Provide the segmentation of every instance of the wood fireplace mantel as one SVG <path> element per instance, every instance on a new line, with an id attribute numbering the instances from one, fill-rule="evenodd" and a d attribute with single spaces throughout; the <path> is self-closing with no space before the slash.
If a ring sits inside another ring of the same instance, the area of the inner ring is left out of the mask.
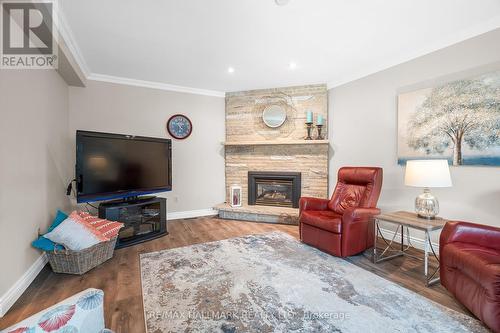
<path id="1" fill-rule="evenodd" d="M 282 141 L 274 140 L 272 141 L 250 141 L 228 142 L 222 142 L 221 144 L 225 146 L 260 146 L 281 145 L 319 145 L 324 144 L 329 145 L 329 140 L 294 140 Z"/>

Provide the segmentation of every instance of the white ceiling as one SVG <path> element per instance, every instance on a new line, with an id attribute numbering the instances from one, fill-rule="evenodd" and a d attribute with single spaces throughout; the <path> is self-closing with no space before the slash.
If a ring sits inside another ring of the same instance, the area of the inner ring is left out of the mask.
<path id="1" fill-rule="evenodd" d="M 279 6 L 271 0 L 65 0 L 59 2 L 69 31 L 90 73 L 147 81 L 223 92 L 314 83 L 327 83 L 332 86 L 350 81 L 485 32 L 500 27 L 500 0 L 290 0 L 289 5 Z M 289 68 L 290 61 L 298 65 L 294 71 Z M 227 67 L 234 67 L 234 73 L 228 74 Z"/>

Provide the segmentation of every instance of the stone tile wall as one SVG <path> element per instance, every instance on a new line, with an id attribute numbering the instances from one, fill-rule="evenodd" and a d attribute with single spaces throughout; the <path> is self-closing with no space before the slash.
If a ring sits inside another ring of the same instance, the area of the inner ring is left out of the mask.
<path id="1" fill-rule="evenodd" d="M 228 93 L 226 97 L 226 142 L 266 141 L 272 143 L 303 139 L 306 135 L 305 123 L 307 111 L 311 110 L 314 114 L 314 123 L 318 114 L 322 114 L 324 118 L 324 123 L 327 124 L 328 97 L 326 85 L 312 85 L 307 86 L 259 90 L 244 92 Z M 280 144 L 260 146 L 251 145 L 245 146 L 225 146 L 226 176 L 226 199 L 229 203 L 230 186 L 234 184 L 241 185 L 243 189 L 242 198 L 243 205 L 248 203 L 248 171 L 277 171 L 302 172 L 302 196 L 326 197 L 328 193 L 328 158 L 329 146 L 325 144 L 309 145 L 286 145 Z M 277 129 L 268 128 L 262 121 L 262 111 L 269 104 L 280 104 L 287 110 L 287 119 L 284 125 Z"/>

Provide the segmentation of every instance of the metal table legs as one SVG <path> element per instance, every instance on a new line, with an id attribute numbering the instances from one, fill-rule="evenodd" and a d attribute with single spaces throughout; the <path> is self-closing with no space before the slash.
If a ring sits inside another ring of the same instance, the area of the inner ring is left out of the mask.
<path id="1" fill-rule="evenodd" d="M 439 265 L 439 258 L 438 256 L 437 256 L 432 244 L 429 231 L 425 231 L 425 261 L 424 265 L 425 269 L 426 285 L 429 286 L 439 282 L 440 278 L 438 273 L 440 269 L 440 266 L 438 265 L 438 266 L 433 273 L 429 276 L 429 250 L 430 248 L 432 254 L 434 257 L 438 262 Z"/>
<path id="2" fill-rule="evenodd" d="M 412 247 L 409 232 L 409 227 L 406 227 L 406 234 L 407 240 L 406 247 L 404 243 L 405 227 L 403 224 L 397 224 L 397 227 L 390 241 L 385 238 L 380 229 L 379 220 L 375 218 L 374 225 L 375 242 L 373 250 L 373 261 L 375 264 L 401 256 L 407 256 L 421 260 L 423 259 L 409 254 L 408 255 L 407 250 Z M 424 260 L 424 272 L 427 286 L 433 285 L 439 281 L 439 267 L 429 276 L 429 252 L 433 255 L 439 263 L 439 257 L 437 256 L 432 244 L 429 231 L 425 230 Z M 379 235 L 387 247 L 378 255 L 377 243 L 376 245 Z M 401 233 L 400 248 L 396 249 L 392 246 L 399 231 Z M 385 255 L 389 252 L 396 252 L 389 255 Z"/>

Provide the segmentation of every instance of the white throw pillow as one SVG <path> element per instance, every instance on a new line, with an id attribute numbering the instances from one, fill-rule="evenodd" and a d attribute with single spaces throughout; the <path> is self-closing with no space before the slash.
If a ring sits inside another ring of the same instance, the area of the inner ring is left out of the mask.
<path id="1" fill-rule="evenodd" d="M 76 212 L 73 212 L 70 216 L 59 225 L 52 231 L 44 235 L 44 237 L 58 244 L 62 244 L 68 249 L 75 251 L 83 250 L 108 239 L 102 235 L 94 228 L 90 225 L 82 221 L 79 217 L 75 216 Z"/>

